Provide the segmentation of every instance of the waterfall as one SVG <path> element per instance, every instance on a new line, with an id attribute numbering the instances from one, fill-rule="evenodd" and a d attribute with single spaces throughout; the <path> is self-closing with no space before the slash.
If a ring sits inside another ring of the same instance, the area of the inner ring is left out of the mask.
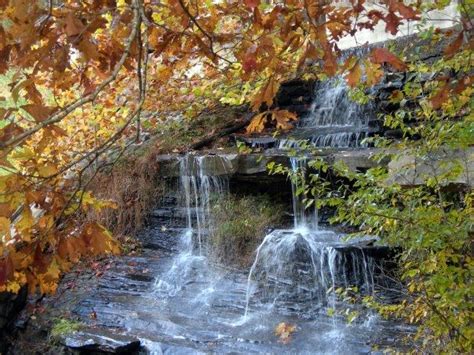
<path id="1" fill-rule="evenodd" d="M 363 147 L 366 145 L 362 141 L 367 135 L 369 128 L 369 122 L 373 109 L 371 101 L 365 105 L 358 104 L 349 98 L 349 88 L 343 77 L 335 77 L 319 83 L 316 86 L 312 105 L 309 112 L 306 116 L 302 117 L 295 132 L 295 136 L 301 136 L 307 139 L 313 146 L 318 147 L 346 148 L 353 147 Z M 279 144 L 280 148 L 294 148 L 296 143 L 291 139 L 282 139 Z"/>
<path id="2" fill-rule="evenodd" d="M 252 284 L 255 280 L 264 300 L 274 302 L 311 302 L 318 306 L 328 306 L 333 309 L 336 305 L 336 288 L 341 287 L 357 286 L 365 293 L 373 293 L 373 280 L 374 262 L 364 254 L 362 249 L 353 244 L 344 241 L 343 236 L 327 229 L 319 229 L 317 219 L 317 208 L 310 212 L 305 207 L 305 197 L 304 189 L 307 160 L 303 158 L 291 158 L 291 164 L 293 175 L 297 174 L 299 178 L 291 178 L 294 221 L 294 228 L 290 230 L 275 230 L 266 236 L 256 251 L 256 256 L 248 275 L 247 284 L 245 316 L 248 314 L 252 293 Z"/>
<path id="3" fill-rule="evenodd" d="M 208 270 L 208 264 L 206 255 L 207 249 L 206 239 L 212 226 L 211 211 L 212 200 L 226 193 L 229 188 L 227 175 L 211 175 L 205 164 L 205 156 L 198 156 L 187 154 L 179 159 L 180 177 L 180 184 L 179 188 L 186 213 L 186 228 L 180 238 L 180 252 L 173 261 L 167 273 L 156 281 L 155 292 L 163 292 L 171 296 L 176 295 L 184 286 L 189 279 L 202 277 Z M 225 157 L 213 157 L 219 159 L 225 171 Z"/>
<path id="4" fill-rule="evenodd" d="M 203 243 L 204 234 L 209 234 L 210 222 L 211 198 L 223 195 L 228 189 L 228 177 L 224 175 L 220 176 L 209 175 L 204 166 L 204 156 L 196 156 L 188 154 L 180 159 L 180 182 L 183 194 L 187 220 L 187 234 L 196 235 L 198 251 L 201 256 L 203 253 Z M 226 157 L 218 157 L 222 160 Z"/>
<path id="5" fill-rule="evenodd" d="M 302 230 L 313 229 L 318 229 L 318 221 L 317 210 L 316 208 L 308 209 L 305 208 L 305 199 L 307 196 L 304 191 L 305 183 L 305 178 L 307 159 L 304 157 L 290 157 L 291 168 L 293 173 L 291 186 L 292 188 L 292 199 L 294 218 L 294 228 Z"/>

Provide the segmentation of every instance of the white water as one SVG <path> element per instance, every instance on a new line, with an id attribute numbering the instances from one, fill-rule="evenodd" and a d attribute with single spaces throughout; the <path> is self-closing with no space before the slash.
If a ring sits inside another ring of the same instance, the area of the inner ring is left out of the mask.
<path id="1" fill-rule="evenodd" d="M 184 193 L 184 199 L 187 216 L 187 223 L 188 233 L 196 234 L 199 255 L 203 255 L 204 241 L 204 234 L 209 234 L 210 222 L 211 199 L 221 196 L 228 191 L 228 176 L 217 176 L 207 175 L 203 163 L 204 156 L 185 155 L 180 161 L 180 177 L 181 187 Z"/>
<path id="2" fill-rule="evenodd" d="M 293 174 L 291 186 L 292 188 L 292 201 L 294 217 L 294 229 L 304 231 L 310 229 L 318 229 L 318 223 L 317 208 L 305 208 L 305 199 L 308 197 L 304 190 L 305 185 L 305 180 L 307 159 L 304 157 L 291 157 L 290 161 Z"/>
<path id="3" fill-rule="evenodd" d="M 180 158 L 180 187 L 182 198 L 186 211 L 187 228 L 180 238 L 180 252 L 174 260 L 168 272 L 156 281 L 156 291 L 164 292 L 172 296 L 177 294 L 185 285 L 188 280 L 193 277 L 202 278 L 208 272 L 208 263 L 206 253 L 207 246 L 206 239 L 211 227 L 211 207 L 212 199 L 220 197 L 228 192 L 228 179 L 227 175 L 217 176 L 208 175 L 203 164 L 203 156 L 196 156 L 188 154 Z"/>
<path id="4" fill-rule="evenodd" d="M 294 222 L 294 227 L 290 230 L 276 230 L 267 235 L 257 249 L 256 256 L 249 273 L 247 284 L 245 317 L 249 314 L 253 294 L 259 293 L 259 302 L 263 300 L 271 303 L 284 302 L 311 302 L 317 306 L 336 308 L 336 296 L 335 292 L 338 287 L 357 286 L 367 293 L 373 292 L 373 276 L 374 266 L 371 260 L 365 256 L 363 250 L 344 241 L 342 236 L 330 230 L 319 228 L 318 221 L 317 208 L 305 209 L 305 201 L 307 197 L 303 190 L 305 184 L 306 166 L 307 162 L 305 158 L 290 158 L 293 172 L 292 185 L 292 191 Z"/>
<path id="5" fill-rule="evenodd" d="M 342 242 L 337 234 L 328 230 L 318 229 L 316 213 L 302 210 L 301 200 L 304 195 L 293 195 L 295 210 L 295 229 L 277 230 L 267 235 L 256 251 L 256 258 L 247 277 L 239 269 L 223 268 L 208 259 L 206 237 L 214 222 L 210 215 L 213 195 L 227 193 L 227 178 L 207 176 L 202 157 L 188 156 L 181 160 L 181 172 L 180 187 L 183 194 L 183 204 L 187 211 L 187 227 L 181 235 L 179 253 L 157 258 L 156 274 L 160 275 L 151 298 L 142 299 L 143 304 L 137 306 L 136 316 L 126 320 L 129 329 L 139 333 L 140 338 L 150 352 L 163 353 L 274 353 L 331 354 L 368 353 L 372 344 L 391 336 L 388 327 L 369 314 L 362 313 L 357 320 L 349 326 L 342 317 L 327 317 L 327 309 L 334 309 L 340 305 L 333 291 L 337 287 L 357 284 L 367 291 L 373 283 L 371 279 L 373 265 L 355 245 L 341 253 L 340 246 L 347 247 L 347 243 Z M 281 344 L 275 334 L 275 328 L 280 322 L 296 324 L 297 328 L 289 344 Z M 293 166 L 295 170 L 307 168 L 305 160 L 294 159 Z"/>
<path id="6" fill-rule="evenodd" d="M 348 94 L 349 88 L 344 78 L 336 77 L 319 83 L 316 86 L 312 105 L 309 113 L 300 120 L 297 131 L 302 132 L 313 146 L 318 147 L 349 148 L 347 147 L 361 147 L 365 146 L 362 141 L 367 135 L 369 128 L 368 126 L 372 104 L 361 105 L 350 99 Z M 282 139 L 279 144 L 280 148 L 292 148 L 297 147 L 295 141 L 291 139 Z"/>

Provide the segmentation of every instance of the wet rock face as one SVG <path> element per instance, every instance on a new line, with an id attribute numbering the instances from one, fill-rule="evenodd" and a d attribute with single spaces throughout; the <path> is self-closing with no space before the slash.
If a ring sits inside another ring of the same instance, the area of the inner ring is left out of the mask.
<path id="1" fill-rule="evenodd" d="M 4 292 L 0 293 L 0 353 L 5 352 L 7 346 L 6 342 L 4 338 L 5 333 L 8 332 L 10 324 L 12 323 L 18 314 L 23 308 L 26 305 L 28 290 L 26 286 L 23 286 L 20 290 L 18 294 L 8 293 L 10 292 Z"/>
<path id="2" fill-rule="evenodd" d="M 95 353 L 124 354 L 137 354 L 140 349 L 140 341 L 134 337 L 116 333 L 103 329 L 95 329 L 91 328 L 91 329 L 74 332 L 62 337 L 61 342 L 63 345 L 71 349 L 90 354 Z"/>

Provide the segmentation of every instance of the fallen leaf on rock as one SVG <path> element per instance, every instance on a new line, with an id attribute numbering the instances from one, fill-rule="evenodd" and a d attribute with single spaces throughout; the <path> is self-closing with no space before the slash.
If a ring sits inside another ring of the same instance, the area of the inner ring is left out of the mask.
<path id="1" fill-rule="evenodd" d="M 291 336 L 296 330 L 296 325 L 283 322 L 281 322 L 276 326 L 275 331 L 275 335 L 279 337 L 279 342 L 283 343 L 284 344 L 288 344 L 291 340 Z"/>
<path id="2" fill-rule="evenodd" d="M 95 320 L 97 319 L 97 314 L 93 309 L 92 311 L 89 315 L 89 318 Z"/>

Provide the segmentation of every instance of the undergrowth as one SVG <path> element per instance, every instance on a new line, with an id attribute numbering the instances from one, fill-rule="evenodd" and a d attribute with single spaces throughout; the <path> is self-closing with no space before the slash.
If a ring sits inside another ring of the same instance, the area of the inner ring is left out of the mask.
<path id="1" fill-rule="evenodd" d="M 83 327 L 83 324 L 77 321 L 69 319 L 60 318 L 55 319 L 52 327 L 50 331 L 50 341 L 54 343 L 58 342 L 61 337 L 73 333 L 79 330 Z"/>
<path id="2" fill-rule="evenodd" d="M 90 210 L 85 220 L 98 220 L 116 236 L 123 244 L 123 250 L 127 251 L 135 248 L 126 246 L 134 241 L 132 237 L 143 227 L 150 210 L 165 191 L 166 185 L 159 175 L 159 165 L 156 158 L 158 154 L 172 153 L 182 153 L 188 150 L 190 146 L 205 137 L 233 124 L 244 115 L 245 108 L 239 107 L 218 107 L 203 112 L 192 120 L 183 119 L 177 120 L 171 119 L 163 124 L 147 141 L 137 146 L 115 164 L 112 168 L 105 172 L 97 175 L 90 187 L 96 196 L 109 200 L 113 200 L 116 204 L 116 209 L 108 208 L 98 212 Z M 223 142 L 215 142 L 219 144 Z"/>
<path id="3" fill-rule="evenodd" d="M 257 196 L 238 196 L 230 194 L 216 202 L 213 207 L 213 215 L 214 221 L 210 236 L 212 252 L 219 261 L 229 265 L 248 266 L 252 260 L 253 252 L 263 239 L 269 228 L 281 225 L 283 218 L 284 210 L 283 206 L 274 202 L 271 197 L 267 195 Z"/>

